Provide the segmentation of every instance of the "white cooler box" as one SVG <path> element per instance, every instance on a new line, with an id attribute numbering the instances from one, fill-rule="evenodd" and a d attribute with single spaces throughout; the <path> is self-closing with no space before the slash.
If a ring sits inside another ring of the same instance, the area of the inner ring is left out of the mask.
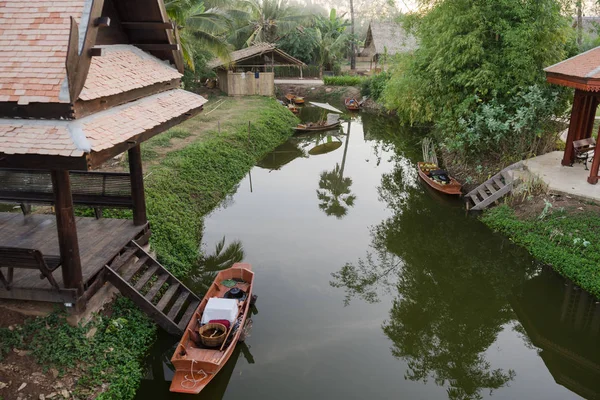
<path id="1" fill-rule="evenodd" d="M 238 299 L 210 298 L 207 303 L 202 316 L 201 322 L 202 326 L 212 320 L 228 320 L 232 324 L 236 319 L 238 311 Z"/>

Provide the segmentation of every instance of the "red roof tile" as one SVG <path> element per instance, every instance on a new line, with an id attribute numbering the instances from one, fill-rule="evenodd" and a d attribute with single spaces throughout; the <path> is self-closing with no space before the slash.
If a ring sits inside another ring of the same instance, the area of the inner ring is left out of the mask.
<path id="1" fill-rule="evenodd" d="M 600 47 L 595 48 L 549 67 L 546 68 L 547 78 L 549 82 L 565 86 L 574 87 L 582 90 L 593 91 L 600 91 Z"/>
<path id="2" fill-rule="evenodd" d="M 85 101 L 116 94 L 179 78 L 183 76 L 174 67 L 132 45 L 111 45 L 109 46 L 97 46 L 103 48 L 103 55 L 99 57 L 94 57 L 90 69 L 84 88 L 79 98 Z"/>
<path id="3" fill-rule="evenodd" d="M 23 105 L 32 102 L 50 103 L 63 102 L 59 98 L 61 86 L 66 77 L 65 62 L 70 30 L 70 16 L 79 21 L 84 10 L 85 0 L 0 0 L 0 102 L 16 101 Z"/>
<path id="4" fill-rule="evenodd" d="M 186 113 L 203 105 L 208 101 L 204 97 L 179 89 L 175 89 L 148 97 L 77 120 L 69 121 L 47 120 L 28 120 L 0 119 L 0 153 L 11 154 L 30 154 L 57 155 L 79 157 L 92 151 L 98 152 L 128 140 L 152 128 Z"/>

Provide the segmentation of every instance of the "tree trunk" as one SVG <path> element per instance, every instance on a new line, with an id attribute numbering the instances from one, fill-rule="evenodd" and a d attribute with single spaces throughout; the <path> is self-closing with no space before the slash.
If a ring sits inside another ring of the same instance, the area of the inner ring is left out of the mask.
<path id="1" fill-rule="evenodd" d="M 576 4 L 577 10 L 577 45 L 581 47 L 583 43 L 583 15 L 582 4 L 582 0 L 578 0 Z"/>
<path id="2" fill-rule="evenodd" d="M 355 26 L 354 11 L 353 0 L 350 0 L 351 23 L 351 60 L 350 67 L 353 72 L 356 68 L 356 59 L 355 36 L 354 38 L 355 32 Z"/>

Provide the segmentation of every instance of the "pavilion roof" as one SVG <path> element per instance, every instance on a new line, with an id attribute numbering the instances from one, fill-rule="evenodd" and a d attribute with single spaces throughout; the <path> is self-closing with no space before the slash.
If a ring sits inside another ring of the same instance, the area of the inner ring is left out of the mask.
<path id="1" fill-rule="evenodd" d="M 578 89 L 586 91 L 600 91 L 600 46 L 546 68 L 545 70 L 548 82 L 564 86 L 572 87 Z"/>
<path id="2" fill-rule="evenodd" d="M 365 42 L 363 54 L 368 55 L 382 54 L 394 55 L 400 53 L 404 53 L 411 52 L 417 49 L 418 45 L 415 36 L 406 31 L 401 24 L 393 22 L 370 22 Z M 372 43 L 375 54 L 369 54 Z"/>
<path id="3" fill-rule="evenodd" d="M 68 97 L 60 99 L 60 92 L 66 76 L 65 62 L 70 32 L 70 17 L 74 16 L 78 23 L 83 15 L 85 0 L 54 0 L 50 1 L 10 0 L 0 0 L 0 102 L 13 101 L 20 104 L 33 102 L 46 103 L 68 102 Z"/>
<path id="4" fill-rule="evenodd" d="M 82 165 L 86 164 L 85 153 L 99 153 L 126 141 L 135 140 L 136 136 L 174 119 L 192 110 L 203 106 L 208 101 L 201 96 L 179 89 L 175 89 L 150 96 L 79 119 L 70 121 L 50 120 L 0 119 L 0 153 L 9 154 L 55 156 L 70 158 L 81 158 Z"/>
<path id="5" fill-rule="evenodd" d="M 103 56 L 93 58 L 85 84 L 79 98 L 84 101 L 117 94 L 163 82 L 181 78 L 182 74 L 169 64 L 148 53 L 132 45 L 108 45 L 95 47 L 103 48 Z"/>

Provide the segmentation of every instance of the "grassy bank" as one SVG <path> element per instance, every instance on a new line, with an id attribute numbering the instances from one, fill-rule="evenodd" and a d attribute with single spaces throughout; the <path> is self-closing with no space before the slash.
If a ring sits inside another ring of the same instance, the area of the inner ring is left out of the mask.
<path id="1" fill-rule="evenodd" d="M 599 208 L 591 205 L 584 204 L 572 206 L 558 206 L 543 199 L 536 212 L 525 215 L 505 204 L 492 209 L 482 215 L 481 220 L 493 229 L 509 236 L 515 243 L 524 247 L 538 260 L 549 265 L 559 273 L 600 299 L 600 244 L 598 240 L 600 233 L 600 217 Z"/>
<path id="2" fill-rule="evenodd" d="M 204 112 L 197 117 L 143 144 L 147 208 L 153 234 L 151 244 L 161 262 L 179 277 L 187 275 L 198 260 L 203 217 L 221 202 L 262 156 L 284 141 L 292 134 L 297 118 L 273 99 L 256 97 L 240 99 L 221 98 L 211 99 Z M 155 338 L 156 326 L 128 300 L 119 297 L 110 312 L 84 327 L 70 327 L 64 320 L 64 316 L 59 313 L 0 328 L 0 365 L 16 363 L 28 371 L 22 377 L 16 374 L 9 387 L 0 387 L 0 400 L 12 398 L 21 382 L 29 382 L 28 388 L 37 388 L 33 395 L 57 392 L 60 399 L 61 390 L 67 390 L 78 398 L 89 398 L 100 391 L 98 399 L 133 399 L 143 373 L 143 358 Z M 42 384 L 28 379 L 41 368 L 46 374 L 50 368 L 59 372 L 58 380 L 64 373 L 69 383 L 62 384 L 58 390 L 51 378 L 44 389 Z M 106 217 L 127 217 L 131 212 L 106 210 Z M 122 160 L 109 165 L 111 170 L 120 170 L 126 163 Z M 7 380 L 0 368 L 0 381 Z M 93 337 L 88 338 L 90 330 L 97 331 Z"/>
<path id="3" fill-rule="evenodd" d="M 215 130 L 206 132 L 203 140 L 191 143 L 184 148 L 167 154 L 160 163 L 150 168 L 146 184 L 146 193 L 148 213 L 153 233 L 151 243 L 161 262 L 179 277 L 186 276 L 198 258 L 199 243 L 202 231 L 202 217 L 220 203 L 263 155 L 287 139 L 292 133 L 292 128 L 298 120 L 287 110 L 271 98 L 256 98 L 254 106 L 244 110 L 240 110 L 232 117 L 235 121 L 221 125 L 221 134 Z M 190 131 L 196 129 L 202 120 L 194 120 L 177 128 L 182 131 Z M 155 144 L 150 142 L 147 147 L 151 147 Z"/>

